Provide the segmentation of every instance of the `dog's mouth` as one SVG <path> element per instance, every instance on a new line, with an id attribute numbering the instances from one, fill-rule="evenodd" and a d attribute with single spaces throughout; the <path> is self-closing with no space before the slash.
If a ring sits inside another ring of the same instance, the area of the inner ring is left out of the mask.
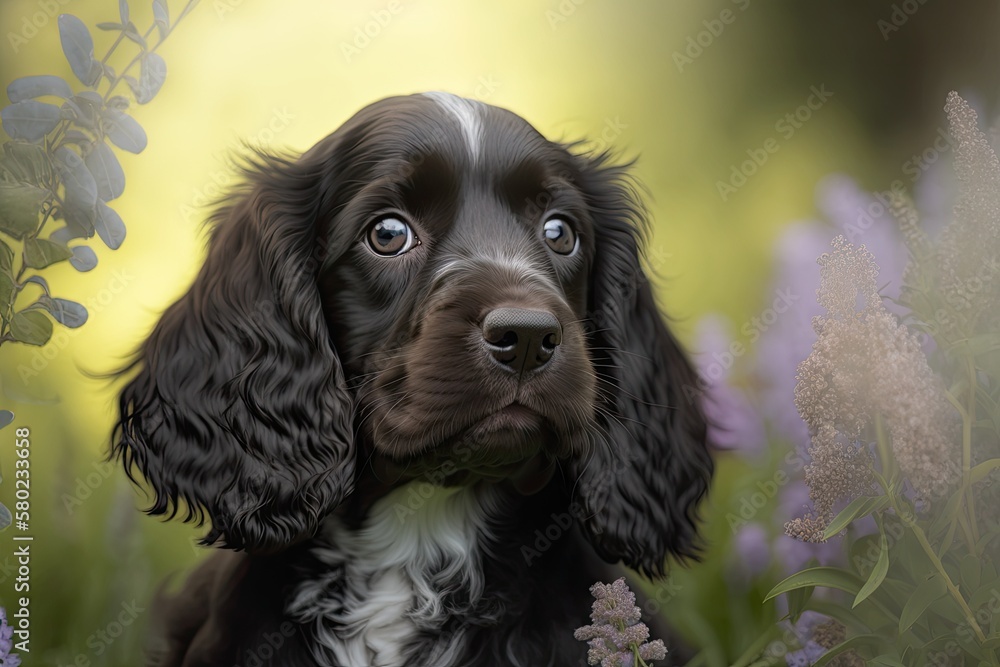
<path id="1" fill-rule="evenodd" d="M 546 416 L 518 401 L 514 401 L 485 416 L 441 443 L 418 453 L 386 462 L 386 473 L 401 478 L 426 478 L 437 484 L 452 486 L 480 482 L 495 483 L 510 482 L 516 490 L 527 495 L 538 491 L 550 480 L 555 469 L 555 453 L 549 450 L 557 439 Z"/>

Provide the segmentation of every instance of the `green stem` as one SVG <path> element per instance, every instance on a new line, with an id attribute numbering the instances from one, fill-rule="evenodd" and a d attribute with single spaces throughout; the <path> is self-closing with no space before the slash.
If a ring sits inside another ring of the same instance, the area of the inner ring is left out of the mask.
<path id="1" fill-rule="evenodd" d="M 976 389 L 978 385 L 975 368 L 971 359 L 967 357 L 966 362 L 969 375 L 968 400 L 967 412 L 963 417 L 963 485 L 965 492 L 966 505 L 970 526 L 972 533 L 973 545 L 979 543 L 980 536 L 976 519 L 975 504 L 971 486 L 972 448 L 972 427 L 976 419 Z M 978 555 L 973 547 L 971 553 Z"/>

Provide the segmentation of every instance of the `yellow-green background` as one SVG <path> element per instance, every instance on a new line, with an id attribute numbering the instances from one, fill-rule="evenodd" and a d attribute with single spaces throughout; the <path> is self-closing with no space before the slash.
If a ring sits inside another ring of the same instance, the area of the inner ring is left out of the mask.
<path id="1" fill-rule="evenodd" d="M 303 151 L 367 103 L 386 95 L 441 89 L 510 108 L 553 139 L 598 138 L 610 122 L 623 128 L 611 141 L 627 157 L 640 156 L 635 172 L 649 189 L 655 228 L 651 255 L 665 281 L 659 294 L 688 344 L 698 316 L 717 310 L 738 324 L 760 310 L 765 298 L 772 242 L 786 223 L 813 216 L 816 181 L 835 170 L 850 173 L 868 190 L 886 189 L 912 154 L 930 145 L 943 121 L 941 109 L 947 90 L 957 89 L 995 111 L 1000 33 L 997 2 L 910 1 L 911 16 L 885 39 L 877 21 L 891 19 L 893 2 L 712 2 L 587 0 L 487 2 L 400 0 L 395 15 L 385 0 L 203 0 L 160 51 L 168 65 L 167 83 L 154 101 L 131 110 L 149 134 L 149 147 L 139 156 L 118 152 L 128 180 L 125 194 L 113 204 L 128 225 L 128 239 L 117 253 L 97 246 L 100 265 L 84 275 L 64 265 L 45 272 L 55 294 L 90 305 L 90 322 L 42 349 L 4 345 L 0 352 L 1 401 L 32 434 L 32 649 L 24 664 L 68 664 L 81 654 L 92 664 L 137 665 L 139 625 L 97 656 L 87 639 L 116 617 L 123 601 L 145 600 L 165 573 L 189 566 L 198 556 L 191 528 L 149 520 L 133 508 L 142 504 L 117 468 L 70 514 L 64 502 L 107 450 L 115 388 L 87 374 L 110 371 L 126 358 L 166 305 L 186 288 L 203 256 L 202 203 L 232 174 L 226 159 L 244 140 Z M 756 602 L 768 581 L 735 593 L 726 584 L 730 530 L 721 517 L 734 492 L 756 472 L 737 460 L 726 459 L 708 507 L 708 561 L 680 577 L 682 588 L 666 610 L 683 637 L 705 652 L 707 664 L 728 664 L 774 615 Z M 59 74 L 78 86 L 61 54 L 54 17 L 14 52 L 10 36 L 53 4 L 88 23 L 118 20 L 114 0 L 1 0 L 0 83 L 30 74 Z M 715 184 L 773 135 L 781 149 L 724 203 Z M 823 84 L 834 94 L 792 138 L 782 139 L 773 126 Z M 736 18 L 681 72 L 673 57 L 726 9 Z M 0 487 L 0 501 L 12 506 L 13 428 L 0 431 L 0 464 L 9 482 Z M 12 546 L 12 529 L 0 534 L 0 604 L 13 606 L 12 577 L 2 568 Z M 373 18 L 371 12 L 392 16 L 358 53 L 346 58 L 344 50 Z M 133 20 L 144 30 L 152 18 L 147 1 L 132 1 Z M 94 31 L 99 57 L 109 47 L 111 34 Z M 18 369 L 44 360 L 44 369 L 25 380 Z M 170 0 L 171 15 L 179 13 L 183 0 Z"/>

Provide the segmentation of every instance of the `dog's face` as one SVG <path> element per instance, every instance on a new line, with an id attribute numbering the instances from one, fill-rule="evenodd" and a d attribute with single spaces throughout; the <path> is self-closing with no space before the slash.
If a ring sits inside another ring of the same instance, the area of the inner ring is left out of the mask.
<path id="1" fill-rule="evenodd" d="M 438 94 L 389 100 L 366 109 L 345 128 L 345 136 L 360 135 L 349 159 L 357 186 L 348 191 L 326 230 L 326 260 L 320 276 L 320 291 L 334 344 L 355 397 L 361 436 L 379 453 L 420 470 L 419 460 L 447 461 L 492 476 L 515 474 L 521 465 L 552 470 L 532 459 L 585 453 L 595 410 L 596 384 L 585 332 L 588 284 L 595 242 L 593 225 L 571 156 L 510 112 Z"/>
<path id="2" fill-rule="evenodd" d="M 265 157 L 248 167 L 248 181 L 218 213 L 206 263 L 188 294 L 168 309 L 136 359 L 138 373 L 122 393 L 119 453 L 130 472 L 137 467 L 157 494 L 151 513 L 173 513 L 186 504 L 188 515 L 213 522 L 207 541 L 258 551 L 279 550 L 312 534 L 379 459 L 416 474 L 447 460 L 464 472 L 441 483 L 512 483 L 523 494 L 539 489 L 560 466 L 559 480 L 585 509 L 584 533 L 603 557 L 658 572 L 668 554 L 690 555 L 695 545 L 694 507 L 704 493 L 712 471 L 694 373 L 662 320 L 639 262 L 643 216 L 624 168 L 609 164 L 607 155 L 584 156 L 548 140 L 509 111 L 439 93 L 385 99 L 366 108 L 299 158 Z"/>

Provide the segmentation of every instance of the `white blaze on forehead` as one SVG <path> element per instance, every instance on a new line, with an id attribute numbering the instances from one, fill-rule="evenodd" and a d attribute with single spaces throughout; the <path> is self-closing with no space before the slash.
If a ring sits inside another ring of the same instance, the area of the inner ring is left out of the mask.
<path id="1" fill-rule="evenodd" d="M 456 119 L 462 131 L 472 162 L 475 163 L 478 159 L 482 137 L 482 126 L 480 120 L 480 103 L 445 92 L 436 91 L 424 93 Z"/>

